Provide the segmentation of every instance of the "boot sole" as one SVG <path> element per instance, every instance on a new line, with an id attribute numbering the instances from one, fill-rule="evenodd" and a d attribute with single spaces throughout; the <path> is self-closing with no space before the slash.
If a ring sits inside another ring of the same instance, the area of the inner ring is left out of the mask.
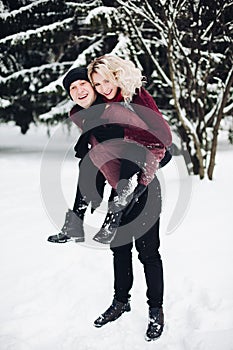
<path id="1" fill-rule="evenodd" d="M 75 238 L 73 236 L 71 240 L 75 242 L 76 243 L 80 243 L 85 241 L 85 239 L 83 238 Z"/>
<path id="2" fill-rule="evenodd" d="M 67 240 L 57 240 L 59 241 L 53 240 L 48 240 L 50 239 L 46 240 L 51 243 L 55 243 L 62 244 L 69 242 L 71 242 L 71 239 Z"/>
<path id="3" fill-rule="evenodd" d="M 101 325 L 99 324 L 94 324 L 96 323 L 92 324 L 95 326 L 93 327 L 100 328 L 106 325 L 111 322 L 113 322 L 120 318 L 125 312 L 130 312 L 131 310 L 131 308 L 130 308 L 126 310 L 123 310 L 125 311 L 121 313 L 118 317 L 113 320 L 107 322 Z"/>
<path id="4" fill-rule="evenodd" d="M 104 241 L 100 239 L 94 237 L 93 240 L 97 242 L 102 244 L 106 244 L 106 245 L 111 243 L 111 241 Z"/>
<path id="5" fill-rule="evenodd" d="M 60 240 L 48 240 L 50 239 L 46 240 L 51 243 L 55 243 L 62 244 L 72 242 L 76 243 L 80 243 L 85 241 L 85 239 L 78 239 L 70 238 L 72 239 Z"/>
<path id="6" fill-rule="evenodd" d="M 116 236 L 116 232 L 114 232 L 114 233 L 110 238 L 106 239 L 99 237 L 98 234 L 93 237 L 93 240 L 97 242 L 102 244 L 106 244 L 106 245 L 111 243 L 115 237 Z"/>
<path id="7" fill-rule="evenodd" d="M 149 342 L 159 340 L 162 334 L 161 335 L 155 338 L 150 338 L 145 335 L 144 338 L 147 342 Z"/>

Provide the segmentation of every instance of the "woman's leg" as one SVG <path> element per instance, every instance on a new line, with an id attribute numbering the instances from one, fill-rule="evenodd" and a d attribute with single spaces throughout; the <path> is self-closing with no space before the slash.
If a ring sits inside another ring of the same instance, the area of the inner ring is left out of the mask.
<path id="1" fill-rule="evenodd" d="M 68 209 L 68 210 L 65 217 L 64 224 L 59 233 L 48 237 L 48 241 L 52 242 L 53 243 L 65 243 L 73 239 L 77 242 L 82 242 L 85 240 L 84 235 L 83 223 L 84 215 L 88 205 L 85 200 L 79 189 L 79 185 L 77 185 L 76 195 L 73 210 Z"/>
<path id="2" fill-rule="evenodd" d="M 125 209 L 124 205 L 119 205 L 120 201 L 114 200 L 120 198 L 125 199 L 122 197 L 127 197 L 127 194 L 130 189 L 129 179 L 134 175 L 139 173 L 140 169 L 138 165 L 127 159 L 122 159 L 121 164 L 119 182 L 116 190 L 113 190 L 109 199 L 109 209 L 103 225 L 100 230 L 93 238 L 96 241 L 105 244 L 109 244 L 113 240 L 117 230 L 121 223 L 123 214 Z"/>
<path id="3" fill-rule="evenodd" d="M 88 204 L 86 200 L 85 195 L 84 197 L 80 190 L 79 184 L 78 182 L 76 193 L 75 199 L 73 207 L 73 211 L 77 214 L 80 219 L 83 220 Z"/>
<path id="4" fill-rule="evenodd" d="M 93 208 L 94 209 L 99 206 L 103 198 L 104 189 L 105 183 L 105 179 L 101 172 L 97 169 L 91 161 L 88 155 L 85 158 L 85 162 L 80 161 L 79 166 L 80 170 L 79 173 L 78 181 L 73 210 L 68 210 L 65 217 L 65 221 L 63 226 L 61 230 L 58 234 L 54 235 L 48 237 L 48 241 L 55 243 L 65 243 L 72 238 L 77 242 L 83 242 L 85 238 L 84 237 L 83 221 L 85 213 L 89 203 L 92 202 Z M 90 173 L 94 177 L 90 179 Z"/>
<path id="5" fill-rule="evenodd" d="M 87 207 L 90 202 L 92 203 L 92 208 L 95 209 L 101 204 L 103 197 L 104 189 L 106 180 L 104 176 L 92 162 L 88 155 L 84 159 L 80 161 L 79 165 L 80 171 L 79 169 L 79 174 L 76 195 L 74 203 L 73 210 L 77 212 L 80 210 L 80 216 L 84 216 L 85 211 Z"/>

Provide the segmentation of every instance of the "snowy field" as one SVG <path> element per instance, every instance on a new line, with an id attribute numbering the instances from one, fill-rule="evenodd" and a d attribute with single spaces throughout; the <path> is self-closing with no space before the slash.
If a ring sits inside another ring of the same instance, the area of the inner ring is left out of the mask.
<path id="1" fill-rule="evenodd" d="M 214 181 L 200 180 L 196 177 L 189 180 L 189 190 L 192 185 L 192 195 L 190 204 L 187 189 L 179 188 L 180 183 L 187 181 L 183 170 L 182 177 L 176 167 L 180 160 L 173 161 L 162 170 L 164 201 L 161 228 L 161 252 L 164 268 L 165 292 L 164 298 L 165 328 L 163 335 L 157 342 L 145 343 L 144 336 L 147 325 L 147 310 L 144 275 L 141 264 L 134 249 L 134 283 L 131 300 L 132 311 L 123 315 L 120 319 L 100 329 L 93 327 L 94 319 L 109 306 L 112 300 L 113 282 L 112 255 L 109 249 L 94 243 L 91 238 L 96 229 L 97 221 L 103 217 L 104 207 L 100 207 L 94 215 L 88 213 L 85 223 L 87 234 L 87 243 L 78 245 L 73 243 L 57 245 L 47 242 L 47 236 L 58 232 L 58 228 L 64 219 L 65 206 L 72 207 L 78 172 L 77 161 L 73 156 L 73 142 L 75 135 L 68 135 L 61 128 L 54 128 L 51 132 L 55 141 L 53 145 L 46 147 L 46 155 L 41 153 L 48 142 L 45 128 L 31 128 L 27 135 L 21 135 L 17 127 L 0 125 L 1 219 L 0 271 L 1 285 L 0 318 L 0 350 L 124 350 L 128 349 L 139 350 L 155 349 L 160 350 L 233 350 L 233 273 L 232 264 L 233 248 L 232 213 L 232 172 L 233 168 L 232 149 L 222 134 L 217 155 Z M 52 193 L 53 180 L 48 175 L 48 181 L 59 218 L 52 212 L 51 203 L 44 198 L 44 179 L 46 179 L 46 167 L 41 174 L 41 169 L 46 165 L 44 158 L 50 159 L 51 168 L 56 169 L 57 162 L 62 158 L 60 185 L 63 200 L 59 203 L 60 193 Z M 187 200 L 188 210 L 180 218 L 175 229 L 169 231 L 168 227 L 179 193 Z"/>

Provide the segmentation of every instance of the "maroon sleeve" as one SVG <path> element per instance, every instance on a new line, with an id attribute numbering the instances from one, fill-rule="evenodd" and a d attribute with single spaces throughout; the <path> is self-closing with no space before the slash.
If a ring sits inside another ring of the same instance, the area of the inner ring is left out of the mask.
<path id="1" fill-rule="evenodd" d="M 142 165 L 142 173 L 139 182 L 143 184 L 148 185 L 152 181 L 159 166 L 159 163 L 164 156 L 165 150 L 164 144 L 156 135 L 156 131 L 155 133 L 145 120 L 145 118 L 140 117 L 135 110 L 135 103 L 133 106 L 134 111 L 128 108 L 122 106 L 118 104 L 113 104 L 105 111 L 104 115 L 110 123 L 119 123 L 124 129 L 124 139 L 126 142 L 135 143 L 145 149 L 145 159 Z M 153 119 L 153 125 L 157 126 L 159 124 L 164 128 L 165 122 L 161 113 L 159 115 L 155 113 L 153 109 L 145 108 L 142 104 L 142 113 L 146 110 L 152 113 L 148 114 L 154 119 L 159 119 L 160 123 L 156 123 Z"/>
<path id="2" fill-rule="evenodd" d="M 162 114 L 157 105 L 154 99 L 145 88 L 142 87 L 138 93 L 138 94 L 134 96 L 133 101 L 133 103 L 141 105 L 149 108 L 153 110 L 161 116 L 162 116 Z"/>
<path id="3" fill-rule="evenodd" d="M 143 88 L 141 88 L 137 95 L 134 96 L 133 101 L 133 107 L 136 113 L 145 121 L 148 126 L 149 130 L 154 133 L 154 134 L 163 144 L 166 147 L 170 146 L 172 142 L 172 137 L 170 128 L 168 124 L 159 110 L 152 96 Z"/>
<path id="4" fill-rule="evenodd" d="M 152 148 L 163 148 L 164 146 L 160 140 L 152 133 L 148 130 L 147 130 L 137 127 L 127 126 L 129 127 L 124 127 L 124 139 L 127 141 L 134 141 L 137 143 L 141 144 L 141 145 L 151 149 Z"/>
<path id="5" fill-rule="evenodd" d="M 165 148 L 161 141 L 156 138 L 150 131 L 134 127 L 125 127 L 124 129 L 125 135 L 124 139 L 129 142 L 134 142 L 140 145 L 145 148 L 145 160 L 142 166 L 142 172 L 139 179 L 139 183 L 143 184 L 147 186 L 154 178 L 155 174 L 159 167 L 159 162 L 163 159 L 165 152 Z"/>

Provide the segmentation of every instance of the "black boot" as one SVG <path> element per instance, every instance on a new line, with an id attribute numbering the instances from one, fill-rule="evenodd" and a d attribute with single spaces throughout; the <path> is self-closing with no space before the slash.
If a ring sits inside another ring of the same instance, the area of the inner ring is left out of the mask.
<path id="1" fill-rule="evenodd" d="M 149 341 L 158 339 L 161 335 L 163 331 L 164 323 L 164 318 L 163 309 L 161 308 L 155 307 L 157 308 L 150 308 L 149 311 L 149 321 L 148 326 L 145 337 L 146 340 Z"/>
<path id="2" fill-rule="evenodd" d="M 75 212 L 69 209 L 67 213 L 66 212 L 65 222 L 59 234 L 51 236 L 48 237 L 48 241 L 54 243 L 65 243 L 71 240 L 72 240 L 76 242 L 84 242 L 84 238 L 83 221 Z"/>
<path id="3" fill-rule="evenodd" d="M 103 244 L 110 244 L 114 237 L 120 224 L 123 213 L 122 211 L 118 211 L 118 212 L 107 214 L 105 221 L 101 228 L 98 232 L 93 238 L 93 240 Z"/>
<path id="4" fill-rule="evenodd" d="M 114 298 L 112 303 L 110 307 L 97 319 L 94 322 L 94 326 L 99 328 L 108 323 L 109 322 L 111 322 L 119 318 L 124 312 L 128 312 L 132 310 L 131 309 L 129 301 L 126 303 L 120 302 L 118 301 Z"/>

